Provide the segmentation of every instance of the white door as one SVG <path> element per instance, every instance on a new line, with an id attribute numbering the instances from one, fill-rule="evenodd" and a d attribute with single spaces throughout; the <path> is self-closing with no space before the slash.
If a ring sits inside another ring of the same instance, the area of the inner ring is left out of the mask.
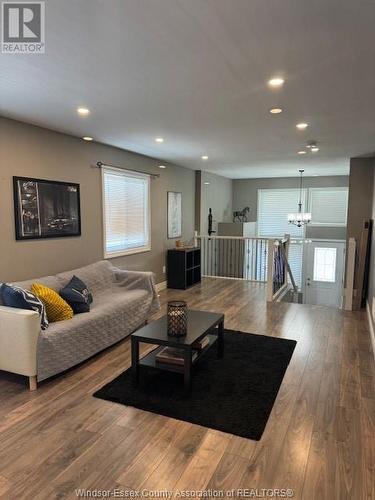
<path id="1" fill-rule="evenodd" d="M 313 241 L 308 244 L 306 249 L 305 272 L 305 303 L 310 304 L 340 307 L 342 299 L 343 281 L 344 254 L 345 250 L 345 242 Z"/>

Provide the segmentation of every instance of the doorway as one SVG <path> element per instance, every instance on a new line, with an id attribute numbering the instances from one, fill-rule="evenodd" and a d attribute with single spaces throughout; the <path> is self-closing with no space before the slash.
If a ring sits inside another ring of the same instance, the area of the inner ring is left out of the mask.
<path id="1" fill-rule="evenodd" d="M 341 307 L 342 303 L 345 242 L 341 241 L 313 240 L 307 245 L 304 262 L 304 304 L 323 305 L 335 307 Z"/>

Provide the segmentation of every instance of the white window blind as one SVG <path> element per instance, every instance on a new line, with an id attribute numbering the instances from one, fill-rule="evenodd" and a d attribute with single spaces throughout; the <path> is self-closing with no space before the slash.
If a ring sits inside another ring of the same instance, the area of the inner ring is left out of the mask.
<path id="1" fill-rule="evenodd" d="M 104 232 L 104 251 L 105 257 L 111 257 L 144 251 L 150 250 L 150 176 L 135 173 L 124 170 L 108 168 L 102 168 Z"/>
<path id="2" fill-rule="evenodd" d="M 299 189 L 260 189 L 258 192 L 258 237 L 281 237 L 285 234 L 289 234 L 294 237 L 304 237 L 304 227 L 299 228 L 288 223 L 287 217 L 289 213 L 297 212 L 298 208 L 299 194 Z M 306 190 L 302 191 L 302 210 L 306 211 L 305 205 L 306 199 Z"/>
<path id="3" fill-rule="evenodd" d="M 310 211 L 312 215 L 311 225 L 338 226 L 346 226 L 347 220 L 348 188 L 344 187 L 342 188 L 311 188 L 309 191 L 309 201 Z"/>
<path id="4" fill-rule="evenodd" d="M 295 281 L 298 287 L 301 288 L 302 274 L 303 244 L 299 242 L 299 238 L 304 238 L 304 227 L 299 228 L 295 225 L 289 224 L 287 218 L 289 213 L 294 213 L 298 211 L 299 189 L 260 189 L 258 192 L 258 237 L 281 237 L 285 234 L 290 234 L 292 238 L 298 239 L 294 242 L 292 241 L 289 248 L 289 263 Z M 302 210 L 306 212 L 306 190 L 302 190 Z"/>
<path id="5" fill-rule="evenodd" d="M 289 248 L 289 255 L 288 260 L 295 282 L 298 288 L 301 288 L 302 282 L 302 276 L 303 254 L 303 243 L 292 239 Z"/>

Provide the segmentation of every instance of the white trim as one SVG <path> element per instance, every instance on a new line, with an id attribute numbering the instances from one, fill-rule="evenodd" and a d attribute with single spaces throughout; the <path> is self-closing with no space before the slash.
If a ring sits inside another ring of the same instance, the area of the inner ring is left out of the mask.
<path id="1" fill-rule="evenodd" d="M 347 223 L 331 223 L 315 222 L 315 223 L 311 221 L 308 225 L 310 227 L 330 227 L 334 228 L 339 227 L 347 227 Z"/>
<path id="2" fill-rule="evenodd" d="M 344 276 L 346 276 L 346 287 L 344 290 L 344 306 L 345 310 L 353 310 L 354 285 L 355 264 L 356 250 L 356 240 L 350 236 L 348 243 L 347 253 L 346 266 Z"/>
<path id="3" fill-rule="evenodd" d="M 255 283 L 260 283 L 264 284 L 268 282 L 264 280 L 253 280 L 245 278 L 235 277 L 216 276 L 210 275 L 203 275 L 202 273 L 201 277 L 203 278 L 207 278 L 224 279 L 230 280 L 245 281 Z"/>
<path id="4" fill-rule="evenodd" d="M 272 298 L 273 303 L 274 302 L 279 300 L 278 299 L 286 293 L 286 291 L 290 290 L 290 286 L 288 282 L 287 282 L 282 285 L 279 290 L 275 292 Z"/>
<path id="5" fill-rule="evenodd" d="M 147 252 L 151 251 L 151 245 L 150 245 L 146 247 L 134 248 L 126 250 L 113 252 L 106 252 L 104 249 L 104 259 L 108 259 L 115 258 L 123 256 L 130 255 Z"/>
<path id="6" fill-rule="evenodd" d="M 369 330 L 372 347 L 374 358 L 375 360 L 375 335 L 373 322 L 371 314 L 370 306 L 368 300 L 366 300 L 366 307 L 367 315 L 369 326 Z"/>
<path id="7" fill-rule="evenodd" d="M 254 237 L 234 236 L 216 236 L 196 235 L 197 239 L 209 239 L 207 240 L 215 239 L 242 240 L 261 240 L 265 241 L 267 240 L 282 239 L 282 237 L 281 236 L 277 237 Z"/>
<path id="8" fill-rule="evenodd" d="M 322 242 L 327 242 L 338 243 L 342 243 L 342 242 L 346 243 L 346 239 L 337 239 L 317 238 L 313 237 L 315 238 L 306 238 L 307 241 L 304 243 L 315 242 L 313 241 Z"/>
<path id="9" fill-rule="evenodd" d="M 167 289 L 167 281 L 164 281 L 156 284 L 156 288 L 157 292 L 159 292 L 163 290 Z"/>
<path id="10" fill-rule="evenodd" d="M 284 284 L 283 287 L 279 290 L 283 290 L 283 293 L 281 293 L 277 296 L 276 301 L 277 302 L 282 302 L 283 298 L 290 292 L 293 294 L 295 293 L 293 289 L 292 285 L 291 285 L 287 283 L 288 286 L 286 288 Z M 297 291 L 296 293 L 298 293 Z"/>
<path id="11" fill-rule="evenodd" d="M 273 270 L 274 248 L 274 241 L 270 240 L 268 241 L 267 260 L 267 279 L 266 298 L 267 302 L 272 302 L 274 297 L 273 288 Z"/>
<path id="12" fill-rule="evenodd" d="M 102 200 L 102 221 L 103 253 L 104 259 L 108 259 L 151 251 L 151 181 L 150 174 L 139 173 L 120 168 L 103 166 L 101 169 L 101 178 L 102 186 L 101 184 Z M 148 244 L 142 247 L 138 247 L 112 252 L 107 252 L 106 245 L 106 227 L 105 206 L 104 183 L 104 176 L 106 172 L 110 172 L 129 177 L 134 177 L 143 179 L 147 179 L 148 187 L 148 212 L 147 216 L 148 228 Z"/>

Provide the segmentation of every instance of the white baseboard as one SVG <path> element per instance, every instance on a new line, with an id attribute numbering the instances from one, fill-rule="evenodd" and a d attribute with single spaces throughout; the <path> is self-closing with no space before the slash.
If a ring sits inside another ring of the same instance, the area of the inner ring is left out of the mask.
<path id="1" fill-rule="evenodd" d="M 371 341 L 374 357 L 375 359 L 375 335 L 373 322 L 370 309 L 370 306 L 367 300 L 366 302 L 366 307 L 367 315 L 369 326 L 370 335 Z"/>
<path id="2" fill-rule="evenodd" d="M 156 286 L 157 291 L 159 292 L 166 289 L 167 287 L 167 281 L 162 281 L 164 282 L 157 283 Z"/>

